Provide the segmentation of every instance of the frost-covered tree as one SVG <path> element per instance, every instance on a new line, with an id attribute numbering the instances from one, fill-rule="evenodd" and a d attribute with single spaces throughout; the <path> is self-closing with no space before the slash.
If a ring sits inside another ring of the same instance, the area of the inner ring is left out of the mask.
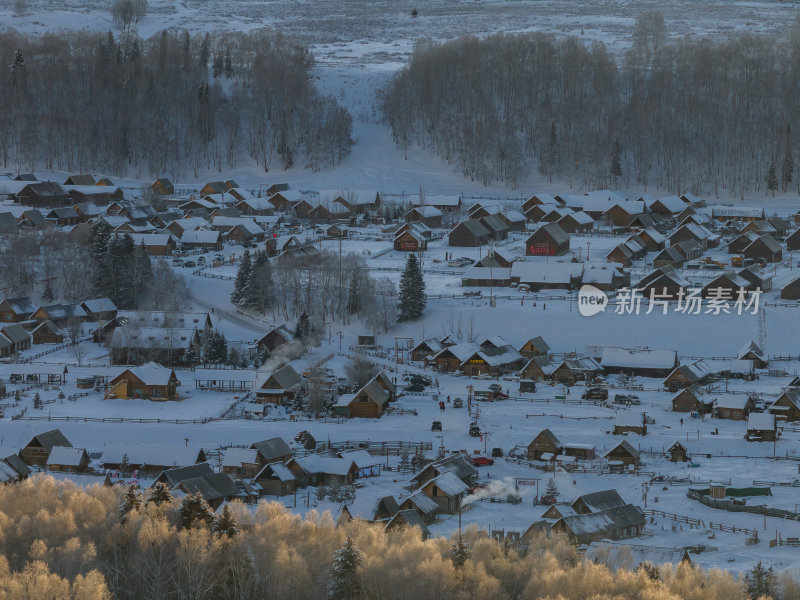
<path id="1" fill-rule="evenodd" d="M 451 546 L 450 556 L 454 566 L 458 569 L 462 568 L 471 555 L 471 551 L 469 545 L 463 541 L 462 536 L 459 534 L 457 539 Z"/>

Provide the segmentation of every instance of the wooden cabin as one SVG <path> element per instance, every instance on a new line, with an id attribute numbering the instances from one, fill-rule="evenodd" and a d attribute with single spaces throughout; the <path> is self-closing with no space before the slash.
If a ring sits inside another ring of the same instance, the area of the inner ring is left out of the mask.
<path id="1" fill-rule="evenodd" d="M 164 367 L 154 362 L 150 362 L 140 366 L 126 369 L 110 381 L 106 397 L 112 398 L 135 399 L 148 399 L 152 401 L 166 401 L 178 399 L 177 388 L 180 384 L 173 369 Z"/>
<path id="2" fill-rule="evenodd" d="M 37 465 L 43 468 L 47 463 L 51 451 L 56 447 L 72 447 L 72 445 L 58 428 L 46 432 L 35 435 L 22 449 L 19 454 L 26 465 Z"/>
<path id="3" fill-rule="evenodd" d="M 640 463 L 640 456 L 639 451 L 634 448 L 627 440 L 622 440 L 604 455 L 604 456 L 612 467 L 612 463 L 620 463 L 625 466 L 634 465 L 638 467 Z"/>
<path id="4" fill-rule="evenodd" d="M 549 460 L 553 459 L 557 456 L 563 453 L 564 446 L 552 432 L 548 429 L 543 429 L 531 442 L 527 448 L 527 460 L 546 460 L 541 457 L 544 455 L 550 455 Z"/>

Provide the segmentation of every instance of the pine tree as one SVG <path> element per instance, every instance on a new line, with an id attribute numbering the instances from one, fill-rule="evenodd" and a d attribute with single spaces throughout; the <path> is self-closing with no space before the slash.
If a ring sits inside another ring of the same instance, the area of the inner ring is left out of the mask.
<path id="1" fill-rule="evenodd" d="M 194 367 L 198 362 L 198 358 L 197 353 L 195 349 L 195 344 L 190 344 L 184 355 L 184 362 L 188 364 L 189 366 Z"/>
<path id="2" fill-rule="evenodd" d="M 210 40 L 210 36 L 208 32 L 206 32 L 203 37 L 201 44 L 199 58 L 199 62 L 201 67 L 205 70 L 207 70 L 208 64 L 211 55 Z"/>
<path id="3" fill-rule="evenodd" d="M 102 220 L 97 220 L 92 225 L 91 232 L 89 238 L 89 253 L 91 258 L 92 272 L 92 289 L 91 293 L 96 297 L 103 297 L 108 295 L 111 277 L 107 255 L 112 232 L 110 225 Z"/>
<path id="4" fill-rule="evenodd" d="M 63 403 L 63 401 L 66 397 L 62 389 L 57 396 L 59 400 Z"/>
<path id="5" fill-rule="evenodd" d="M 548 480 L 545 495 L 555 497 L 559 494 L 557 487 L 553 478 Z"/>
<path id="6" fill-rule="evenodd" d="M 416 255 L 412 253 L 408 257 L 405 269 L 401 277 L 399 297 L 400 309 L 399 321 L 404 321 L 415 320 L 422 316 L 426 305 L 425 284 L 419 264 Z"/>
<path id="7" fill-rule="evenodd" d="M 226 503 L 221 513 L 214 522 L 213 531 L 217 533 L 221 536 L 224 536 L 231 538 L 238 534 L 238 529 L 236 521 L 231 512 L 228 505 Z"/>
<path id="8" fill-rule="evenodd" d="M 756 600 L 762 597 L 772 597 L 775 590 L 775 575 L 772 567 L 766 569 L 760 560 L 752 570 L 746 573 L 744 578 L 747 588 L 747 592 L 752 600 Z"/>
<path id="9" fill-rule="evenodd" d="M 188 529 L 195 527 L 211 526 L 214 520 L 213 513 L 207 503 L 200 494 L 190 493 L 184 497 L 181 503 L 179 511 L 180 521 L 182 527 Z"/>
<path id="10" fill-rule="evenodd" d="M 232 64 L 232 58 L 231 51 L 230 47 L 228 47 L 225 54 L 224 61 L 224 72 L 226 78 L 230 78 L 234 75 L 234 70 Z"/>
<path id="11" fill-rule="evenodd" d="M 410 458 L 408 454 L 402 454 L 400 460 L 398 467 L 398 471 L 401 473 L 408 473 L 413 471 L 413 466 Z"/>
<path id="12" fill-rule="evenodd" d="M 246 292 L 246 304 L 263 312 L 274 305 L 274 285 L 271 265 L 268 260 L 266 250 L 257 250 L 253 259 L 252 274 L 249 287 Z"/>
<path id="13" fill-rule="evenodd" d="M 791 125 L 787 122 L 786 131 L 786 136 L 784 146 L 784 160 L 782 166 L 781 180 L 783 185 L 783 191 L 785 192 L 792 181 L 794 167 L 792 146 Z"/>
<path id="14" fill-rule="evenodd" d="M 293 166 L 293 153 L 288 137 L 286 124 L 284 122 L 281 128 L 279 142 L 277 149 L 277 153 L 281 159 L 283 169 L 287 170 Z"/>
<path id="15" fill-rule="evenodd" d="M 769 167 L 766 181 L 767 183 L 767 190 L 772 192 L 772 195 L 774 198 L 775 192 L 778 188 L 778 181 L 777 179 L 775 163 L 773 161 Z"/>
<path id="16" fill-rule="evenodd" d="M 309 343 L 312 330 L 308 314 L 304 311 L 298 319 L 294 334 L 295 338 L 306 344 Z"/>
<path id="17" fill-rule="evenodd" d="M 123 518 L 129 513 L 140 508 L 141 506 L 141 497 L 134 486 L 132 485 L 128 487 L 125 495 L 125 499 L 120 509 L 120 517 Z"/>
<path id="18" fill-rule="evenodd" d="M 247 296 L 251 285 L 252 269 L 251 257 L 248 249 L 246 249 L 243 254 L 240 263 L 234 283 L 234 288 L 230 298 L 232 303 L 238 307 L 244 306 L 247 302 Z"/>
<path id="19" fill-rule="evenodd" d="M 456 569 L 462 569 L 467 560 L 471 557 L 471 551 L 468 544 L 464 543 L 461 535 L 459 535 L 457 540 L 452 544 L 450 553 L 451 559 Z"/>
<path id="20" fill-rule="evenodd" d="M 348 315 L 354 315 L 360 311 L 361 301 L 361 294 L 359 273 L 355 270 L 354 270 L 350 279 L 348 294 Z"/>
<path id="21" fill-rule="evenodd" d="M 552 183 L 552 177 L 556 166 L 560 160 L 560 153 L 555 122 L 551 121 L 551 130 L 548 161 L 548 174 L 549 182 Z"/>
<path id="22" fill-rule="evenodd" d="M 127 453 L 124 453 L 121 460 L 120 466 L 120 470 L 124 477 L 128 471 L 130 463 L 129 460 Z"/>
<path id="23" fill-rule="evenodd" d="M 42 405 L 40 395 L 37 391 L 33 399 L 33 408 L 36 409 L 40 409 Z"/>
<path id="24" fill-rule="evenodd" d="M 609 168 L 609 174 L 613 176 L 615 185 L 618 177 L 622 175 L 621 158 L 621 143 L 619 134 L 616 134 L 613 149 L 610 157 Z"/>
<path id="25" fill-rule="evenodd" d="M 21 49 L 17 48 L 14 53 L 10 66 L 13 75 L 15 75 L 25 69 L 25 61 L 23 53 Z"/>
<path id="26" fill-rule="evenodd" d="M 149 495 L 146 501 L 146 505 L 151 505 L 160 506 L 163 504 L 169 504 L 172 499 L 171 493 L 165 484 L 161 482 L 156 482 L 152 487 Z"/>
<path id="27" fill-rule="evenodd" d="M 352 600 L 359 597 L 361 589 L 360 582 L 358 578 L 358 568 L 362 560 L 361 553 L 354 545 L 352 539 L 348 536 L 336 554 L 331 568 L 330 581 L 328 587 L 328 600 Z"/>
<path id="28" fill-rule="evenodd" d="M 214 328 L 205 332 L 204 336 L 203 361 L 206 364 L 222 364 L 227 360 L 228 356 L 227 343 L 223 334 Z"/>

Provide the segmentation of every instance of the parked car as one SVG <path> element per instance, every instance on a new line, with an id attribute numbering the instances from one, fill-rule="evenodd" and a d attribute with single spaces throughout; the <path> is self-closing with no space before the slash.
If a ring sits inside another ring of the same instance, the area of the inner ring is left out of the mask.
<path id="1" fill-rule="evenodd" d="M 442 431 L 442 425 L 441 421 L 433 421 L 431 427 L 431 431 Z"/>
<path id="2" fill-rule="evenodd" d="M 184 261 L 181 259 L 173 259 L 172 264 L 174 266 L 179 266 L 179 267 L 184 265 Z"/>
<path id="3" fill-rule="evenodd" d="M 493 458 L 499 457 L 503 457 L 503 452 L 502 448 L 496 447 L 492 449 L 492 453 L 491 454 Z"/>
<path id="4" fill-rule="evenodd" d="M 496 391 L 500 391 L 502 390 L 502 386 L 498 383 L 493 383 L 488 386 L 489 390 Z"/>
<path id="5" fill-rule="evenodd" d="M 191 260 L 186 260 L 188 261 L 184 261 L 183 266 L 186 267 L 192 268 L 196 266 L 196 264 L 195 262 Z"/>
<path id="6" fill-rule="evenodd" d="M 225 261 L 225 256 L 221 254 L 216 254 L 214 258 L 218 261 L 223 262 Z"/>
<path id="7" fill-rule="evenodd" d="M 478 467 L 483 466 L 491 466 L 494 464 L 494 460 L 491 458 L 483 456 L 475 456 L 470 459 L 470 461 L 473 465 Z"/>
<path id="8" fill-rule="evenodd" d="M 475 423 L 472 423 L 469 428 L 469 435 L 472 437 L 479 437 L 483 434 L 482 433 L 479 426 Z"/>
<path id="9" fill-rule="evenodd" d="M 601 388 L 593 387 L 588 389 L 582 394 L 582 399 L 589 400 L 607 400 L 609 395 L 607 389 Z"/>
<path id="10" fill-rule="evenodd" d="M 422 392 L 426 389 L 425 388 L 422 384 L 412 383 L 404 389 L 404 391 L 409 392 L 417 393 Z"/>
<path id="11" fill-rule="evenodd" d="M 197 263 L 203 265 L 201 264 L 205 264 L 206 260 L 204 256 L 199 256 L 197 260 Z"/>
<path id="12" fill-rule="evenodd" d="M 409 380 L 411 384 L 417 384 L 426 387 L 431 386 L 432 382 L 430 378 L 426 376 L 416 375 L 412 375 Z"/>
<path id="13" fill-rule="evenodd" d="M 456 397 L 453 401 L 453 408 L 462 408 L 463 406 L 463 402 L 462 398 L 458 397 Z"/>

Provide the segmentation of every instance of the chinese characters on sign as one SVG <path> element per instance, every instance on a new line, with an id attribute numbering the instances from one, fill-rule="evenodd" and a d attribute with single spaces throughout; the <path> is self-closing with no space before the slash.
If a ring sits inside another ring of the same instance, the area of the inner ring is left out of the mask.
<path id="1" fill-rule="evenodd" d="M 673 312 L 690 315 L 707 314 L 717 315 L 722 314 L 758 314 L 761 290 L 758 288 L 750 292 L 740 288 L 735 295 L 727 288 L 718 287 L 709 289 L 706 296 L 702 296 L 700 288 L 685 289 L 679 288 L 672 290 L 668 288 L 662 288 L 660 293 L 654 288 L 649 289 L 649 297 L 643 296 L 641 288 L 622 288 L 617 295 L 615 314 L 640 314 L 642 300 L 648 300 L 645 315 L 660 310 L 665 316 L 668 312 L 672 300 Z"/>

